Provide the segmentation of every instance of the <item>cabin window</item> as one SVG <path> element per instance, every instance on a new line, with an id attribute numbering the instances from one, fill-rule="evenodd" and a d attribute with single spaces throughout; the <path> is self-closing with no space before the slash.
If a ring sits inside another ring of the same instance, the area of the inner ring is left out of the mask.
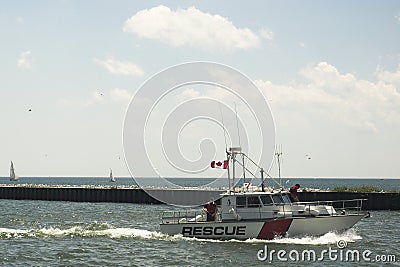
<path id="1" fill-rule="evenodd" d="M 246 198 L 244 197 L 237 197 L 236 200 L 236 206 L 239 207 L 245 207 L 246 205 Z"/>
<path id="2" fill-rule="evenodd" d="M 282 195 L 283 202 L 287 204 L 290 204 L 291 202 L 288 196 L 289 195 L 283 194 L 285 195 Z"/>
<path id="3" fill-rule="evenodd" d="M 260 201 L 259 200 L 258 196 L 252 196 L 247 198 L 248 207 L 260 207 L 261 205 Z"/>
<path id="4" fill-rule="evenodd" d="M 261 199 L 264 205 L 268 205 L 273 204 L 272 200 L 270 196 L 261 196 Z"/>
<path id="5" fill-rule="evenodd" d="M 275 204 L 279 204 L 283 202 L 280 196 L 281 195 L 272 195 L 273 200 Z"/>

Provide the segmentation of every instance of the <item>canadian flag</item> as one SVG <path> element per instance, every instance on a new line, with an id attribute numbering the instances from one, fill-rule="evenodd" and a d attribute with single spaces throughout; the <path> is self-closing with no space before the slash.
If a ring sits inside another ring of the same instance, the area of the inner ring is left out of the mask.
<path id="1" fill-rule="evenodd" d="M 220 168 L 227 169 L 228 167 L 228 160 L 224 160 L 223 162 L 219 161 L 218 162 L 214 161 L 211 162 L 211 168 Z"/>

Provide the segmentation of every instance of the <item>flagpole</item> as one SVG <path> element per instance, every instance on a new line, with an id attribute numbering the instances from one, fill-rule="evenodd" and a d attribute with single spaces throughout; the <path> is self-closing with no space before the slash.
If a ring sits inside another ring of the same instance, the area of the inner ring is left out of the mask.
<path id="1" fill-rule="evenodd" d="M 232 158 L 232 188 L 234 191 L 235 183 L 235 158 L 236 154 L 234 153 L 233 152 L 231 156 Z"/>
<path id="2" fill-rule="evenodd" d="M 243 153 L 241 154 L 242 158 L 242 162 L 243 166 L 242 165 L 243 169 L 243 184 L 244 184 L 246 180 L 246 176 L 245 173 L 246 175 L 245 161 Z"/>
<path id="3" fill-rule="evenodd" d="M 228 163 L 227 169 L 228 175 L 228 188 L 229 194 L 231 194 L 231 190 L 230 177 L 230 171 L 229 164 L 230 166 L 229 162 L 230 158 L 229 160 L 230 155 L 227 149 L 226 150 L 227 157 Z"/>

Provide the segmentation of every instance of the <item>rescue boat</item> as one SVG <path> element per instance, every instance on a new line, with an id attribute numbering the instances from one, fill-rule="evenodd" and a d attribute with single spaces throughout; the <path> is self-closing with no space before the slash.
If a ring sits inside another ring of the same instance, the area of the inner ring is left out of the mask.
<path id="1" fill-rule="evenodd" d="M 292 202 L 289 196 L 289 192 L 281 187 L 277 189 L 265 188 L 263 176 L 265 172 L 260 168 L 262 181 L 261 188 L 244 186 L 240 189 L 230 189 L 221 195 L 214 218 L 210 220 L 206 210 L 176 210 L 163 212 L 160 225 L 161 232 L 170 235 L 181 235 L 185 237 L 192 237 L 210 239 L 232 239 L 243 240 L 255 238 L 260 239 L 271 239 L 281 236 L 291 237 L 308 235 L 317 236 L 330 232 L 341 232 L 351 228 L 363 218 L 369 216 L 368 212 L 362 210 L 362 204 L 365 199 L 359 199 L 317 202 Z M 238 148 L 231 148 L 227 153 L 228 160 L 232 162 L 233 174 L 236 163 L 245 162 L 236 160 L 236 156 L 248 157 Z M 230 179 L 228 169 L 228 181 Z"/>

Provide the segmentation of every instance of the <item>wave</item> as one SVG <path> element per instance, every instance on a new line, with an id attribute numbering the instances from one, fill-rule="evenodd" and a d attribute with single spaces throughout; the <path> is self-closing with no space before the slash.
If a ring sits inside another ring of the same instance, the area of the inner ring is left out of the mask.
<path id="1" fill-rule="evenodd" d="M 284 244 L 307 245 L 320 245 L 337 244 L 338 241 L 355 242 L 356 240 L 360 240 L 363 238 L 357 233 L 356 229 L 353 228 L 341 233 L 333 232 L 329 232 L 321 236 L 314 236 L 292 237 L 278 237 L 272 240 L 258 240 L 256 239 L 246 240 L 246 242 L 262 242 L 271 243 Z"/>
<path id="2" fill-rule="evenodd" d="M 354 242 L 363 238 L 358 235 L 354 228 L 342 233 L 338 233 L 330 232 L 322 236 L 286 237 L 278 237 L 272 240 L 249 239 L 245 240 L 223 240 L 203 239 L 187 237 L 180 235 L 171 236 L 155 231 L 133 228 L 115 228 L 105 223 L 102 224 L 89 224 L 85 226 L 74 226 L 66 229 L 54 228 L 53 227 L 37 229 L 22 229 L 0 228 L 0 238 L 37 238 L 46 237 L 79 236 L 84 237 L 107 236 L 111 238 L 129 238 L 152 239 L 176 241 L 182 241 L 219 242 L 260 243 L 267 243 L 305 245 L 320 245 L 335 244 L 339 241 Z"/>
<path id="3" fill-rule="evenodd" d="M 0 238 L 22 238 L 26 237 L 28 238 L 37 237 L 35 238 L 46 237 L 79 236 L 85 237 L 104 236 L 108 236 L 111 238 L 131 238 L 156 239 L 161 239 L 166 237 L 166 235 L 155 231 L 150 231 L 141 229 L 131 228 L 111 228 L 98 230 L 85 228 L 79 226 L 76 226 L 66 229 L 55 228 L 51 227 L 47 228 L 23 230 L 19 229 L 4 228 L 0 228 Z"/>
<path id="4" fill-rule="evenodd" d="M 234 239 L 226 240 L 204 239 L 185 237 L 179 234 L 169 238 L 176 240 L 190 240 L 203 242 L 222 243 L 236 242 L 239 243 L 248 243 L 252 244 L 257 243 L 285 244 L 298 245 L 323 245 L 336 244 L 340 241 L 345 241 L 348 243 L 352 243 L 363 238 L 358 234 L 356 229 L 353 228 L 341 233 L 333 232 L 327 233 L 321 236 L 314 236 L 292 237 L 277 237 L 272 240 L 263 240 L 254 238 L 245 240 L 238 240 Z"/>

